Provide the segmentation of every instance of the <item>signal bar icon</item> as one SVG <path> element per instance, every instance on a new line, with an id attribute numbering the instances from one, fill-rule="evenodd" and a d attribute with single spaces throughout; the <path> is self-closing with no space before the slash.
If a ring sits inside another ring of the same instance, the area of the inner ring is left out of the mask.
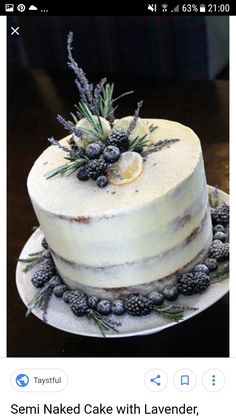
<path id="1" fill-rule="evenodd" d="M 179 11 L 179 4 L 172 10 L 170 11 L 173 12 L 178 13 Z"/>

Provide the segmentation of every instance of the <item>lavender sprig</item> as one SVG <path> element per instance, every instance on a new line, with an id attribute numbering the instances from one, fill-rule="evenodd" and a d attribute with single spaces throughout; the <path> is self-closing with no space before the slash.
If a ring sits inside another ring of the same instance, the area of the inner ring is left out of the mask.
<path id="1" fill-rule="evenodd" d="M 138 119 L 139 117 L 140 110 L 143 104 L 143 101 L 139 101 L 137 105 L 137 109 L 136 109 L 132 120 L 129 126 L 127 131 L 127 135 L 129 136 L 131 132 L 135 127 Z"/>
<path id="2" fill-rule="evenodd" d="M 79 129 L 75 127 L 76 126 L 71 123 L 73 122 L 67 121 L 62 117 L 62 116 L 58 114 L 57 116 L 57 120 L 63 125 L 63 127 L 71 133 L 75 134 L 78 137 L 80 137 L 81 133 Z"/>
<path id="3" fill-rule="evenodd" d="M 60 144 L 60 142 L 55 139 L 53 138 L 55 137 L 52 137 L 48 139 L 49 143 L 55 146 L 59 146 L 58 147 L 66 152 L 70 152 L 70 149 Z"/>

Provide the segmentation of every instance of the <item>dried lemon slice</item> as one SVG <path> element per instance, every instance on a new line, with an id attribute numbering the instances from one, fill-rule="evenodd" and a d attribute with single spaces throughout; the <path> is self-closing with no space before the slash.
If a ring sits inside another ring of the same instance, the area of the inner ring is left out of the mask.
<path id="1" fill-rule="evenodd" d="M 114 164 L 112 166 L 109 170 L 107 176 L 110 183 L 114 185 L 119 185 L 132 182 L 142 173 L 143 169 L 143 159 L 141 155 L 136 152 L 127 151 L 127 152 L 122 153 L 120 159 Z"/>
<path id="2" fill-rule="evenodd" d="M 141 118 L 138 118 L 136 124 L 135 128 L 132 130 L 129 136 L 130 141 L 134 141 L 133 140 L 138 137 L 141 138 L 145 136 L 145 141 L 150 141 L 150 133 L 148 127 L 143 121 Z M 126 132 L 133 118 L 133 116 L 128 116 L 123 118 L 116 121 L 113 127 L 113 131 L 114 130 L 118 128 L 123 128 Z"/>
<path id="3" fill-rule="evenodd" d="M 76 125 L 77 128 L 81 129 L 82 133 L 81 138 L 82 142 L 89 143 L 94 142 L 99 140 L 99 138 L 91 133 L 83 132 L 83 128 L 85 130 L 90 130 L 94 131 L 94 127 L 93 126 L 86 118 L 81 118 Z M 105 139 L 109 136 L 111 132 L 111 128 L 109 123 L 105 118 L 101 117 L 99 117 L 102 128 L 104 135 Z M 97 121 L 98 121 L 98 117 L 97 116 L 93 116 L 93 118 Z M 75 141 L 76 143 L 76 138 Z"/>

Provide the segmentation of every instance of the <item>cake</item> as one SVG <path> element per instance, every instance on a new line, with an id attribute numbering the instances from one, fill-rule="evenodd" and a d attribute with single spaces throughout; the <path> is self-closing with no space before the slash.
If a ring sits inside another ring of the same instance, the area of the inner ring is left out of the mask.
<path id="1" fill-rule="evenodd" d="M 166 285 L 174 282 L 179 274 L 189 269 L 206 255 L 212 239 L 212 230 L 207 187 L 200 141 L 196 134 L 189 128 L 177 122 L 161 119 L 138 119 L 150 131 L 149 140 L 149 147 L 156 144 L 162 145 L 167 140 L 178 139 L 167 146 L 154 149 L 152 153 L 145 155 L 142 169 L 132 181 L 120 184 L 109 184 L 104 188 L 98 188 L 92 178 L 85 182 L 78 179 L 75 172 L 67 176 L 54 176 L 48 179 L 45 174 L 64 164 L 67 153 L 66 148 L 70 142 L 71 136 L 66 137 L 59 142 L 59 147 L 49 146 L 39 157 L 34 164 L 28 176 L 28 191 L 36 214 L 47 241 L 58 272 L 69 289 L 81 288 L 89 294 L 103 297 L 115 298 L 137 292 L 146 294 L 154 289 L 161 290 Z"/>

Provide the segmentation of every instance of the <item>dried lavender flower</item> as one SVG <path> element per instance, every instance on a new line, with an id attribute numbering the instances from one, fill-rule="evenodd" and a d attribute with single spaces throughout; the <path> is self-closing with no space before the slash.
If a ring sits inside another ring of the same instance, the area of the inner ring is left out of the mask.
<path id="1" fill-rule="evenodd" d="M 48 138 L 49 143 L 51 143 L 53 145 L 58 146 L 58 147 L 66 152 L 70 152 L 70 149 L 60 144 L 60 142 L 55 139 L 53 138 L 55 137 L 50 137 L 52 138 Z"/>
<path id="2" fill-rule="evenodd" d="M 129 126 L 127 131 L 127 135 L 129 136 L 131 132 L 135 127 L 139 116 L 140 110 L 143 104 L 143 101 L 139 101 L 137 105 L 137 109 L 136 109 L 132 120 Z"/>
<path id="3" fill-rule="evenodd" d="M 63 127 L 71 133 L 75 134 L 78 137 L 80 137 L 81 133 L 79 129 L 74 126 L 70 121 L 66 121 L 61 115 L 57 115 L 57 119 L 63 126 Z"/>

